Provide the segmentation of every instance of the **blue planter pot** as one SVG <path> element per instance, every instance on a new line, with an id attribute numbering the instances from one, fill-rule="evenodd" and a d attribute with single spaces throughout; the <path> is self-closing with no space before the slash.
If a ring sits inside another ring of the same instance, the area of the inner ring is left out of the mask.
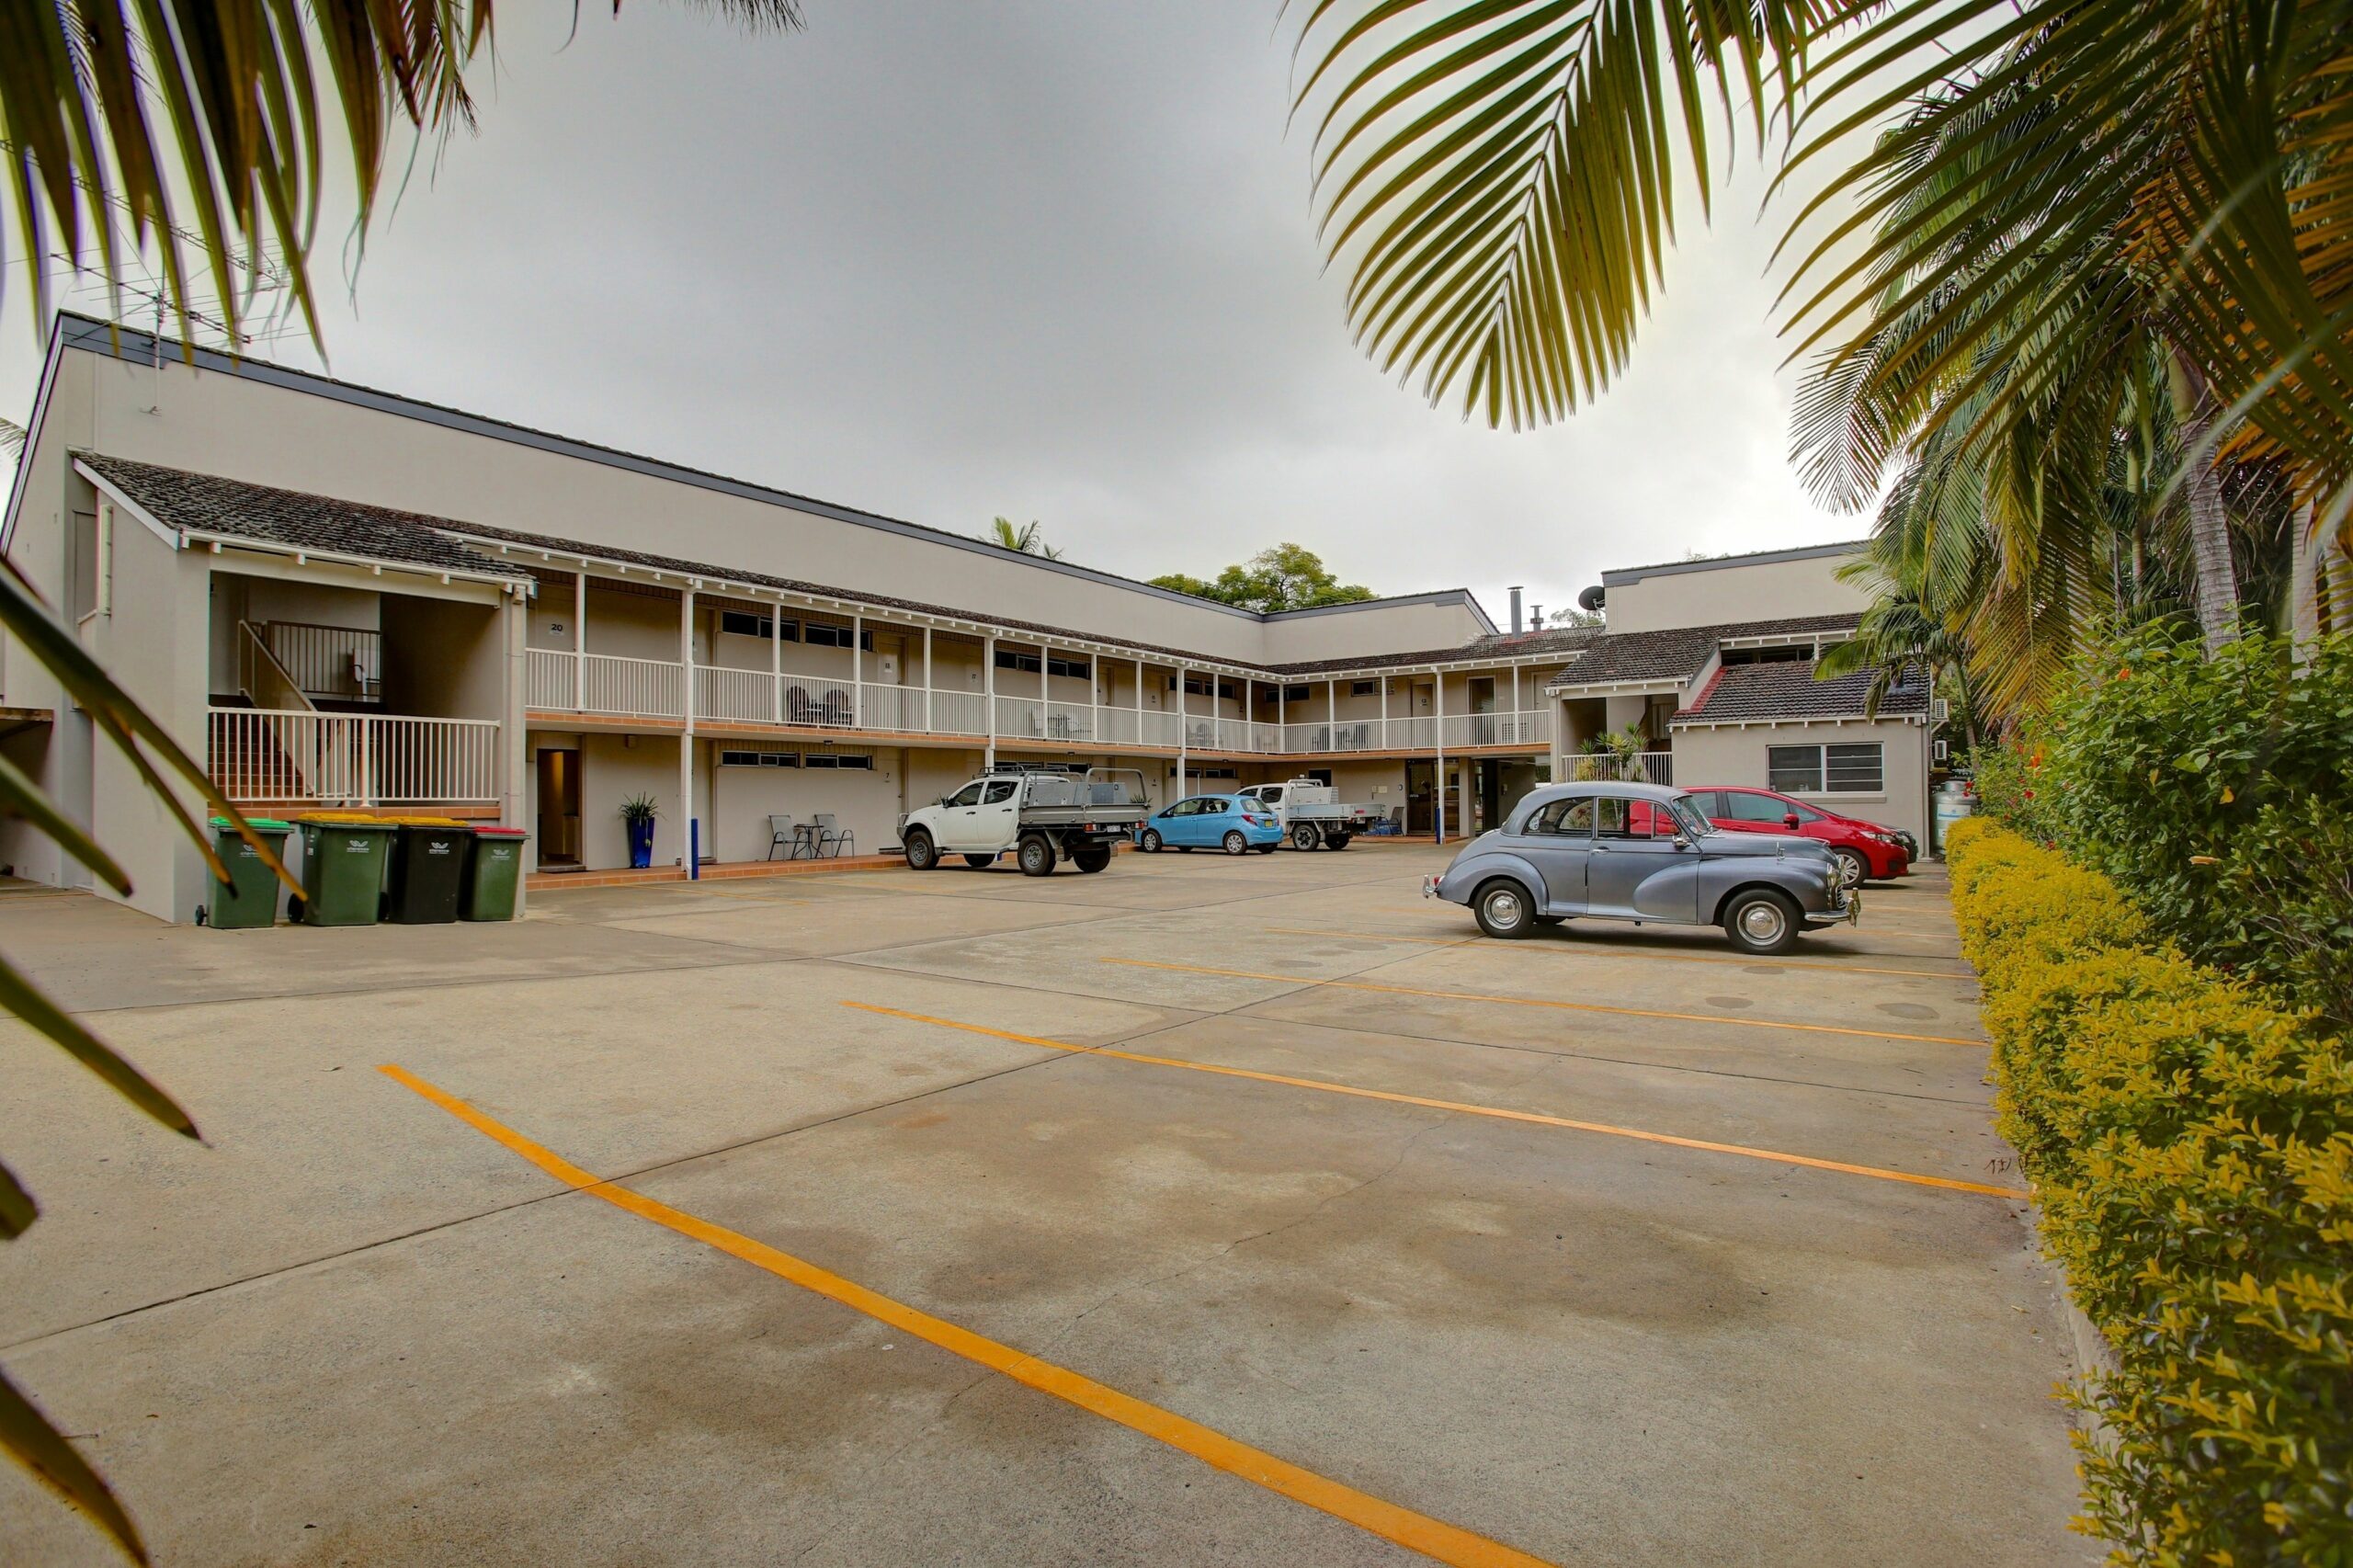
<path id="1" fill-rule="evenodd" d="M 628 826 L 631 869 L 650 869 L 655 824 L 654 818 L 629 822 Z"/>

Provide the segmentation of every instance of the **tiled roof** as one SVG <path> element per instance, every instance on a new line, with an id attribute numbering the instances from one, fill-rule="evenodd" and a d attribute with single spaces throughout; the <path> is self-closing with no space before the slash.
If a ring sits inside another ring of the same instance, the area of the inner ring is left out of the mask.
<path id="1" fill-rule="evenodd" d="M 1557 693 L 1614 683 L 1645 681 L 1687 681 L 1698 674 L 1721 642 L 1731 639 L 1852 630 L 1859 618 L 1853 614 L 1792 618 L 1625 633 L 1606 633 L 1595 639 L 1581 656 L 1551 682 L 1547 690 Z"/>
<path id="2" fill-rule="evenodd" d="M 521 563 L 467 540 L 617 562 L 665 573 L 974 621 L 1017 632 L 1127 649 L 1162 661 L 1260 671 L 1269 681 L 1329 673 L 1524 655 L 1535 658 L 1569 653 L 1595 636 L 1584 630 L 1483 636 L 1458 648 L 1265 665 L 1068 628 L 1006 619 L 973 609 L 937 605 L 684 559 L 387 508 L 83 451 L 74 455 L 165 525 L 392 562 L 517 577 L 535 574 Z"/>
<path id="3" fill-rule="evenodd" d="M 1671 724 L 1768 720 L 1847 718 L 1864 714 L 1874 672 L 1867 670 L 1819 681 L 1814 678 L 1815 661 L 1798 660 L 1724 665 L 1695 706 L 1674 715 Z M 1925 713 L 1928 698 L 1925 681 L 1906 677 L 1893 684 L 1878 710 L 1881 717 L 1909 717 Z"/>
<path id="4" fill-rule="evenodd" d="M 508 577 L 523 575 L 510 564 L 471 549 L 441 530 L 457 526 L 445 519 L 142 463 L 95 452 L 78 451 L 74 456 L 163 525 L 374 561 Z"/>

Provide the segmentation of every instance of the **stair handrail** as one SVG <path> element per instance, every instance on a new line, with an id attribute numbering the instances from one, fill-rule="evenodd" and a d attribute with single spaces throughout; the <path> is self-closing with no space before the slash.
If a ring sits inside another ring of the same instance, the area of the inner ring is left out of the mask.
<path id="1" fill-rule="evenodd" d="M 239 631 L 239 687 L 256 709 L 317 712 L 316 707 L 269 647 L 267 640 L 253 623 L 241 618 L 237 623 Z"/>

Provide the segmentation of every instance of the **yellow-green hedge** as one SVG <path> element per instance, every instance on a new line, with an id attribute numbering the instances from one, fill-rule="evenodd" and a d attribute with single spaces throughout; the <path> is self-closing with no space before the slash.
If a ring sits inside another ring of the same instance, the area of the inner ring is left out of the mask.
<path id="1" fill-rule="evenodd" d="M 1999 1120 L 2036 1187 L 2047 1248 L 2066 1267 L 2072 1295 L 2113 1346 L 2119 1365 L 2075 1395 L 2104 1419 L 2105 1437 L 2083 1445 L 2087 1527 L 2118 1542 L 2117 1562 L 2166 1564 L 2353 1564 L 2353 1052 L 2272 998 L 2147 941 L 2144 925 L 2111 882 L 1992 823 L 1958 824 L 1947 846 L 1964 949 L 1980 971 L 1995 1051 Z"/>

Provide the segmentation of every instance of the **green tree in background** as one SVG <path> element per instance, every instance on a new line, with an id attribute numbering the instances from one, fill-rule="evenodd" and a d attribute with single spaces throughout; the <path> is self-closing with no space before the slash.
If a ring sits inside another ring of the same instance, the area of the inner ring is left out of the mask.
<path id="1" fill-rule="evenodd" d="M 1266 613 L 1368 600 L 1378 597 L 1362 585 L 1341 584 L 1316 553 L 1296 543 L 1285 542 L 1258 553 L 1247 562 L 1228 566 L 1212 581 L 1176 573 L 1149 579 L 1153 585 Z"/>
<path id="2" fill-rule="evenodd" d="M 1045 543 L 1039 522 L 1035 520 L 1017 526 L 1003 516 L 993 518 L 991 540 L 1002 548 L 1019 553 L 1035 554 L 1050 560 L 1061 560 L 1063 551 Z"/>

